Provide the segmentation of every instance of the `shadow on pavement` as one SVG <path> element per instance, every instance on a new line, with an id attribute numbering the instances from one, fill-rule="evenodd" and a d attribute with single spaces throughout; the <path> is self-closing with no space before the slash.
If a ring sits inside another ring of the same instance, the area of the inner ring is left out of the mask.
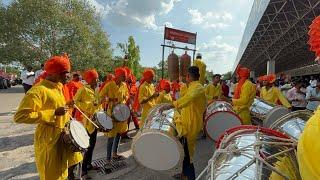
<path id="1" fill-rule="evenodd" d="M 19 85 L 20 86 L 14 86 L 10 88 L 6 89 L 0 89 L 0 93 L 24 93 L 24 91 L 23 87 Z"/>
<path id="2" fill-rule="evenodd" d="M 3 112 L 5 113 L 0 113 L 0 116 L 9 116 L 13 114 L 12 112 Z"/>
<path id="3" fill-rule="evenodd" d="M 29 162 L 31 163 L 26 163 L 19 166 L 15 168 L 13 168 L 0 172 L 0 175 L 1 179 L 6 179 L 4 180 L 10 179 L 14 177 L 24 175 L 24 174 L 37 173 L 36 166 L 34 162 Z M 29 178 L 24 178 L 27 179 L 33 179 L 33 177 Z M 37 179 L 35 176 L 34 179 Z"/>
<path id="4" fill-rule="evenodd" d="M 33 143 L 33 139 L 34 135 L 32 134 L 27 134 L 25 135 L 9 137 L 1 137 L 0 140 L 0 152 L 8 151 L 13 150 L 20 147 L 32 145 Z"/>

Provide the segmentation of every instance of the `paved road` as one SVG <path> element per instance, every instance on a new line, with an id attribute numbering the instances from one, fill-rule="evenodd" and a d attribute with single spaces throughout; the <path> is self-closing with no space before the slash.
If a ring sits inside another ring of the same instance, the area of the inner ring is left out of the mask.
<path id="1" fill-rule="evenodd" d="M 38 177 L 34 161 L 33 136 L 35 125 L 18 124 L 12 123 L 12 112 L 18 105 L 24 94 L 21 85 L 7 90 L 0 90 L 0 115 L 0 179 L 38 179 Z M 128 167 L 109 175 L 103 175 L 91 170 L 90 175 L 95 179 L 126 179 L 133 180 L 137 179 L 153 180 L 172 179 L 171 176 L 179 172 L 180 168 L 169 171 L 157 172 L 143 167 L 137 164 L 132 155 L 131 146 L 131 141 L 123 141 L 120 145 L 119 152 L 127 158 Z M 208 160 L 212 155 L 214 151 L 214 146 L 212 142 L 208 140 L 199 140 L 197 144 L 197 149 L 195 157 L 195 163 L 196 173 L 199 174 L 204 169 L 207 164 Z M 107 139 L 104 135 L 100 133 L 97 142 L 93 158 L 96 159 L 102 158 L 106 156 L 106 145 Z"/>

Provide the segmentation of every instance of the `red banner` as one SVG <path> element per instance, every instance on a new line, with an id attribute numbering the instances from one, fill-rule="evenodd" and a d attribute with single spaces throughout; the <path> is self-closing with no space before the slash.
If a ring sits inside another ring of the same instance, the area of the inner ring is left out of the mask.
<path id="1" fill-rule="evenodd" d="M 184 31 L 178 30 L 179 29 L 174 29 L 166 27 L 165 28 L 165 33 L 164 37 L 165 39 L 179 42 L 191 44 L 196 44 L 196 33 L 192 33 Z"/>

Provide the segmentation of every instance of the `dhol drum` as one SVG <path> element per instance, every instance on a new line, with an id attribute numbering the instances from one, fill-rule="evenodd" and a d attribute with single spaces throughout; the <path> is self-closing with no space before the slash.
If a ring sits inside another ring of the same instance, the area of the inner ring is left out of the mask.
<path id="1" fill-rule="evenodd" d="M 123 104 L 118 104 L 116 105 L 115 105 L 112 111 L 112 115 L 115 119 L 116 120 L 122 122 L 128 120 L 128 119 L 130 116 L 130 109 L 127 105 Z"/>
<path id="2" fill-rule="evenodd" d="M 205 115 L 205 125 L 204 123 L 206 133 L 210 139 L 216 141 L 222 133 L 231 128 L 237 126 L 242 125 L 241 120 L 238 115 L 234 112 L 232 107 L 229 103 L 222 101 L 215 101 L 210 104 L 207 107 Z"/>
<path id="3" fill-rule="evenodd" d="M 281 133 L 267 128 L 252 126 L 240 126 L 226 131 L 217 145 L 217 149 L 212 157 L 209 161 L 208 165 L 200 174 L 197 179 L 223 180 L 232 179 L 252 179 L 257 180 L 280 179 L 294 180 L 301 179 L 299 172 L 298 165 L 295 153 L 296 145 L 296 141 Z"/>
<path id="4" fill-rule="evenodd" d="M 64 129 L 64 131 L 61 136 L 64 143 L 66 143 L 71 149 L 71 150 L 75 152 L 84 151 L 89 147 L 89 139 L 90 139 L 87 132 L 85 128 L 82 124 L 81 122 L 74 120 L 70 120 L 66 125 Z"/>
<path id="5" fill-rule="evenodd" d="M 93 118 L 94 124 L 95 122 L 98 127 L 99 127 L 98 129 L 99 131 L 104 132 L 110 131 L 113 127 L 113 125 L 112 118 L 109 116 L 103 111 L 99 111 L 95 113 Z"/>
<path id="6" fill-rule="evenodd" d="M 278 119 L 287 114 L 291 111 L 283 106 L 281 106 L 273 105 L 265 101 L 260 98 L 255 98 L 253 103 L 250 108 L 250 112 L 254 119 L 258 119 L 259 123 L 263 124 L 263 127 L 268 127 L 274 122 Z"/>
<path id="7" fill-rule="evenodd" d="M 149 113 L 147 117 L 144 125 L 138 133 L 133 140 L 132 144 L 132 148 L 133 154 L 136 160 L 142 165 L 148 168 L 155 170 L 167 170 L 171 169 L 175 167 L 182 161 L 184 156 L 184 152 L 183 147 L 178 138 L 178 134 L 175 127 L 173 120 L 174 116 L 174 108 L 166 111 L 160 112 L 160 108 L 166 105 L 165 104 L 161 104 L 154 107 Z"/>
<path id="8" fill-rule="evenodd" d="M 275 123 L 271 124 L 269 128 L 282 132 L 294 139 L 297 140 L 298 140 L 300 135 L 303 131 L 306 124 L 306 123 L 313 114 L 311 111 L 307 110 L 298 110 L 300 111 L 295 111 L 288 114 L 287 114 L 274 122 Z"/>

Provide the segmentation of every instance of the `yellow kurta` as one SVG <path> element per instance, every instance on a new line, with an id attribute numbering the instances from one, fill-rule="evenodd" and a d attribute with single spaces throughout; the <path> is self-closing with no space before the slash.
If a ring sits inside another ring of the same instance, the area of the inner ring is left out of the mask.
<path id="1" fill-rule="evenodd" d="M 199 77 L 199 82 L 203 85 L 205 84 L 206 76 L 206 64 L 200 59 L 196 59 L 193 64 L 195 66 L 199 68 L 200 78 Z"/>
<path id="2" fill-rule="evenodd" d="M 117 102 L 109 102 L 108 105 L 107 113 L 111 118 L 112 116 L 112 111 L 114 106 L 120 103 L 125 104 L 129 97 L 129 91 L 126 84 L 123 82 L 119 85 L 116 84 L 115 81 L 110 81 L 100 92 L 100 96 L 101 98 L 105 97 L 112 98 L 117 98 Z M 127 128 L 127 123 L 126 121 L 122 122 L 116 121 L 114 118 L 113 121 L 113 129 L 110 131 L 105 133 L 106 136 L 110 137 L 114 137 L 118 134 L 120 134 L 126 132 L 128 127 Z"/>
<path id="3" fill-rule="evenodd" d="M 83 112 L 90 118 L 92 119 L 94 113 L 100 110 L 102 110 L 102 106 L 100 102 L 101 102 L 98 91 L 94 90 L 89 86 L 91 85 L 84 85 L 78 90 L 74 98 L 75 103 L 81 110 Z M 85 118 L 84 117 L 81 119 L 88 132 L 91 134 L 94 132 L 95 128 L 95 126 Z M 97 104 L 96 106 L 93 104 Z"/>
<path id="4" fill-rule="evenodd" d="M 155 99 L 152 99 L 147 102 L 148 103 L 141 104 L 141 102 L 146 99 L 147 99 L 152 96 L 155 92 L 155 89 L 153 84 L 150 84 L 146 82 L 145 82 L 140 86 L 139 91 L 138 99 L 141 105 L 142 109 L 141 119 L 139 124 L 140 128 L 144 125 L 145 120 L 148 114 L 150 109 L 156 105 Z"/>
<path id="5" fill-rule="evenodd" d="M 184 96 L 186 94 L 188 87 L 186 83 L 181 83 L 180 90 L 180 98 Z"/>
<path id="6" fill-rule="evenodd" d="M 309 119 L 305 127 L 303 132 L 300 136 L 298 144 L 297 153 L 298 160 L 300 173 L 303 180 L 316 180 L 320 179 L 320 145 L 319 141 L 320 133 L 320 109 L 318 108 L 315 112 L 313 116 Z"/>
<path id="7" fill-rule="evenodd" d="M 197 81 L 190 83 L 185 95 L 178 100 L 173 102 L 173 104 L 177 109 L 181 110 L 181 114 L 180 118 L 175 118 L 175 122 L 178 133 L 180 137 L 186 137 L 188 143 L 188 147 L 190 158 L 191 163 L 192 161 L 195 150 L 197 136 L 203 127 L 203 115 L 205 111 L 206 107 L 206 101 L 205 90 L 203 86 Z"/>
<path id="8" fill-rule="evenodd" d="M 68 167 L 69 167 L 82 161 L 82 157 L 81 153 L 73 153 L 70 149 L 60 138 L 62 132 L 65 125 L 70 119 L 67 115 L 61 116 L 54 116 L 55 110 L 59 107 L 64 107 L 66 103 L 62 91 L 63 84 L 59 83 L 54 83 L 47 80 L 43 80 L 37 85 L 30 89 L 20 103 L 18 110 L 14 116 L 14 121 L 18 123 L 34 124 L 38 124 L 34 136 L 35 160 L 39 175 L 41 180 L 55 180 L 60 179 L 62 180 L 67 179 L 68 173 Z"/>
<path id="9" fill-rule="evenodd" d="M 208 103 L 210 103 L 219 98 L 222 96 L 222 86 L 219 84 L 216 85 L 210 84 L 205 88 L 205 91 Z"/>
<path id="10" fill-rule="evenodd" d="M 266 87 L 262 87 L 260 93 L 260 97 L 264 100 L 272 104 L 276 105 L 279 99 L 282 104 L 282 105 L 288 108 L 292 107 L 291 106 L 291 105 L 281 91 L 276 87 L 272 87 L 268 90 L 267 91 Z"/>
<path id="11" fill-rule="evenodd" d="M 238 99 L 232 99 L 233 107 L 236 113 L 238 114 L 242 121 L 242 124 L 246 125 L 250 125 L 251 123 L 251 118 L 250 111 L 249 109 L 253 102 L 256 94 L 256 87 L 251 81 L 247 80 L 244 83 L 241 88 L 240 98 Z"/>
<path id="12" fill-rule="evenodd" d="M 159 93 L 159 95 L 156 100 L 156 104 L 166 103 L 170 103 L 171 105 L 172 101 L 173 101 L 170 93 L 165 93 L 167 92 L 163 91 Z"/>

